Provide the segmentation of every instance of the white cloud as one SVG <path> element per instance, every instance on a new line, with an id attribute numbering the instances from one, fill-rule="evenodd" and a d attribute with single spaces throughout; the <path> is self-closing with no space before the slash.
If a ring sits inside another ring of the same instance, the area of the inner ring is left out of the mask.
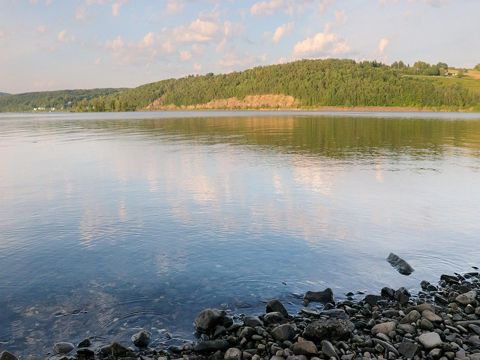
<path id="1" fill-rule="evenodd" d="M 125 45 L 123 40 L 121 36 L 117 36 L 114 40 L 107 42 L 106 47 L 114 52 L 117 52 L 123 49 Z"/>
<path id="2" fill-rule="evenodd" d="M 390 42 L 388 38 L 384 38 L 380 39 L 377 49 L 379 55 L 383 56 L 385 53 L 385 51 L 388 46 Z"/>
<path id="3" fill-rule="evenodd" d="M 186 26 L 181 26 L 174 29 L 173 34 L 176 41 L 181 42 L 207 42 L 213 40 L 218 33 L 220 29 L 219 25 L 216 21 L 208 20 L 196 19 Z"/>
<path id="4" fill-rule="evenodd" d="M 75 19 L 79 21 L 82 21 L 86 19 L 86 8 L 82 6 L 76 9 L 75 15 Z"/>
<path id="5" fill-rule="evenodd" d="M 181 51 L 180 54 L 180 59 L 183 61 L 187 61 L 191 59 L 192 57 L 192 53 L 188 51 Z"/>
<path id="6" fill-rule="evenodd" d="M 293 49 L 294 56 L 301 57 L 308 56 L 321 57 L 338 56 L 349 52 L 350 48 L 347 42 L 336 34 L 324 31 L 297 43 Z"/>
<path id="7" fill-rule="evenodd" d="M 140 48 L 141 47 L 149 48 L 153 46 L 155 41 L 155 36 L 153 32 L 150 32 L 145 35 L 140 44 Z"/>
<path id="8" fill-rule="evenodd" d="M 36 28 L 36 32 L 40 34 L 43 34 L 47 32 L 47 27 L 44 25 L 40 25 Z"/>
<path id="9" fill-rule="evenodd" d="M 278 27 L 277 27 L 272 38 L 272 41 L 275 43 L 279 43 L 284 36 L 292 31 L 294 27 L 294 23 L 292 22 L 291 22 Z"/>
<path id="10" fill-rule="evenodd" d="M 194 71 L 198 74 L 199 73 L 202 71 L 202 65 L 198 63 L 195 63 L 193 66 Z"/>
<path id="11" fill-rule="evenodd" d="M 57 39 L 59 42 L 66 43 L 72 42 L 74 39 L 74 37 L 73 36 L 69 34 L 67 30 L 61 30 L 57 35 Z"/>
<path id="12" fill-rule="evenodd" d="M 168 0 L 166 6 L 166 10 L 168 14 L 175 14 L 179 13 L 183 10 L 185 5 L 183 0 Z"/>
<path id="13" fill-rule="evenodd" d="M 284 1 L 282 0 L 267 0 L 269 1 L 264 1 L 258 2 L 252 5 L 250 9 L 251 14 L 254 15 L 270 15 L 272 14 L 284 6 Z"/>
<path id="14" fill-rule="evenodd" d="M 115 17 L 119 16 L 120 14 L 121 7 L 129 1 L 130 0 L 115 0 L 112 5 L 112 15 Z M 104 3 L 100 1 L 96 3 Z"/>

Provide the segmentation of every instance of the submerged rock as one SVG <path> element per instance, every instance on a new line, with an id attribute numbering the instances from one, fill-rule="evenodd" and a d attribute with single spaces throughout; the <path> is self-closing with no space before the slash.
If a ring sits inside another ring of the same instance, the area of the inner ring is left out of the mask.
<path id="1" fill-rule="evenodd" d="M 147 348 L 150 342 L 151 334 L 148 332 L 144 330 L 138 332 L 131 337 L 131 340 L 136 347 L 141 348 Z"/>
<path id="2" fill-rule="evenodd" d="M 404 260 L 395 254 L 394 253 L 390 253 L 387 259 L 391 266 L 395 268 L 400 274 L 408 276 L 412 274 L 414 271 L 413 267 L 412 267 Z"/>

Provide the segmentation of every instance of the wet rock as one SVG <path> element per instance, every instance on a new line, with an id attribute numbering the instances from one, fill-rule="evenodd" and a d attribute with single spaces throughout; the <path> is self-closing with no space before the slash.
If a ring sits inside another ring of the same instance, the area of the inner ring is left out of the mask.
<path id="1" fill-rule="evenodd" d="M 0 360 L 17 360 L 17 358 L 11 353 L 7 351 L 4 351 L 0 353 Z"/>
<path id="2" fill-rule="evenodd" d="M 477 294 L 475 290 L 474 292 L 473 290 L 466 293 L 459 295 L 454 300 L 462 305 L 475 305 L 476 303 L 476 298 Z"/>
<path id="3" fill-rule="evenodd" d="M 217 309 L 205 309 L 198 314 L 195 320 L 195 325 L 196 331 L 202 333 L 206 333 L 210 332 L 215 329 L 216 325 L 222 322 L 222 321 L 225 316 L 225 312 Z"/>
<path id="4" fill-rule="evenodd" d="M 121 357 L 135 357 L 135 353 L 131 350 L 118 343 L 115 342 L 111 344 L 106 346 L 105 346 L 100 349 L 100 352 L 103 357 L 107 357 L 110 356 L 114 358 Z"/>
<path id="5" fill-rule="evenodd" d="M 401 319 L 400 323 L 403 324 L 410 324 L 415 322 L 421 318 L 421 314 L 416 310 L 412 310 L 403 318 Z"/>
<path id="6" fill-rule="evenodd" d="M 334 358 L 338 359 L 339 358 L 334 346 L 333 345 L 332 343 L 326 340 L 324 340 L 321 342 L 322 348 L 322 353 L 328 357 L 329 358 Z"/>
<path id="7" fill-rule="evenodd" d="M 284 306 L 279 300 L 275 299 L 270 301 L 266 304 L 266 313 L 276 312 L 280 313 L 286 318 L 290 317 L 289 316 L 288 312 Z"/>
<path id="8" fill-rule="evenodd" d="M 344 319 L 349 319 L 349 317 L 345 310 L 341 309 L 330 309 L 332 310 L 327 310 L 323 311 L 320 313 L 322 316 L 326 316 L 331 318 Z"/>
<path id="9" fill-rule="evenodd" d="M 272 337 L 277 341 L 278 341 L 282 342 L 287 340 L 291 340 L 295 337 L 296 333 L 295 329 L 292 325 L 288 324 L 285 324 L 277 326 L 271 332 Z"/>
<path id="10" fill-rule="evenodd" d="M 367 294 L 363 300 L 364 303 L 371 305 L 369 306 L 374 306 L 378 304 L 379 302 L 384 300 L 385 299 L 381 296 L 369 294 L 368 296 Z"/>
<path id="11" fill-rule="evenodd" d="M 53 349 L 55 354 L 60 354 L 62 355 L 70 353 L 74 348 L 75 348 L 73 344 L 68 342 L 57 342 L 59 343 L 55 343 Z"/>
<path id="12" fill-rule="evenodd" d="M 195 345 L 194 347 L 194 351 L 199 352 L 214 352 L 220 350 L 220 351 L 227 350 L 230 346 L 229 342 L 225 340 L 206 340 Z"/>
<path id="13" fill-rule="evenodd" d="M 330 303 L 334 303 L 333 292 L 330 288 L 328 288 L 323 291 L 316 292 L 308 291 L 306 292 L 304 296 L 304 300 L 307 302 L 317 302 L 325 304 Z"/>
<path id="14" fill-rule="evenodd" d="M 397 301 L 402 305 L 404 305 L 408 303 L 410 299 L 410 293 L 403 287 L 402 287 L 396 291 L 394 296 L 396 301 Z"/>
<path id="15" fill-rule="evenodd" d="M 81 348 L 87 348 L 91 346 L 92 344 L 90 339 L 88 338 L 83 340 L 78 344 L 78 346 L 76 347 Z"/>
<path id="16" fill-rule="evenodd" d="M 412 359 L 416 355 L 419 350 L 419 346 L 417 344 L 410 342 L 403 342 L 399 345 L 398 350 L 398 352 L 403 356 L 408 359 Z"/>
<path id="17" fill-rule="evenodd" d="M 242 351 L 237 348 L 229 348 L 226 352 L 224 358 L 224 360 L 241 360 L 242 358 Z"/>
<path id="18" fill-rule="evenodd" d="M 264 322 L 266 325 L 279 324 L 284 323 L 286 320 L 284 316 L 281 313 L 277 312 L 271 312 L 266 314 L 265 314 L 263 318 Z"/>
<path id="19" fill-rule="evenodd" d="M 292 349 L 295 355 L 299 355 L 312 356 L 316 355 L 318 352 L 318 350 L 314 342 L 303 340 L 305 341 L 298 342 L 293 345 Z"/>
<path id="20" fill-rule="evenodd" d="M 317 320 L 309 324 L 306 328 L 304 332 L 304 337 L 308 339 L 316 341 L 320 341 L 326 339 L 340 340 L 349 338 L 351 334 L 355 327 L 353 323 L 349 320 L 337 319 L 329 319 L 323 320 Z"/>
<path id="21" fill-rule="evenodd" d="M 95 357 L 95 352 L 88 348 L 85 347 L 77 349 L 77 359 L 80 360 L 93 360 Z"/>
<path id="22" fill-rule="evenodd" d="M 408 276 L 414 272 L 414 269 L 404 260 L 395 254 L 391 252 L 387 258 L 387 260 L 391 266 L 395 268 L 400 274 Z"/>
<path id="23" fill-rule="evenodd" d="M 388 299 L 394 299 L 395 291 L 396 290 L 387 287 L 383 287 L 381 291 L 381 296 Z"/>
<path id="24" fill-rule="evenodd" d="M 373 327 L 371 331 L 373 335 L 376 335 L 380 333 L 387 335 L 393 331 L 394 331 L 397 325 L 396 322 L 383 322 L 385 323 L 381 323 L 374 326 Z"/>
<path id="25" fill-rule="evenodd" d="M 422 319 L 419 325 L 421 329 L 425 330 L 432 331 L 434 330 L 434 326 L 433 323 L 426 319 Z"/>
<path id="26" fill-rule="evenodd" d="M 149 343 L 150 343 L 151 335 L 150 333 L 144 330 L 142 330 L 132 335 L 131 340 L 136 347 L 140 348 L 144 348 L 148 347 Z"/>
<path id="27" fill-rule="evenodd" d="M 429 350 L 438 347 L 440 347 L 443 343 L 440 337 L 440 335 L 435 332 L 430 332 L 420 335 L 418 339 L 419 341 L 425 349 Z"/>
<path id="28" fill-rule="evenodd" d="M 256 316 L 245 316 L 244 321 L 244 325 L 247 326 L 251 327 L 262 326 L 263 328 L 264 324 L 263 321 L 258 317 Z"/>

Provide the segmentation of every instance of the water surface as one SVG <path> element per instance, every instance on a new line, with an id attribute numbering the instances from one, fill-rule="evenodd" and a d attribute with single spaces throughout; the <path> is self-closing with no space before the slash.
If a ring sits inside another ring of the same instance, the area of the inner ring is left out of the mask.
<path id="1" fill-rule="evenodd" d="M 165 329 L 178 339 L 192 338 L 192 320 L 199 310 L 208 306 L 222 307 L 238 312 L 253 313 L 261 311 L 265 300 L 277 296 L 295 312 L 301 303 L 293 294 L 331 287 L 339 299 L 348 291 L 378 291 L 383 286 L 416 288 L 421 279 L 435 281 L 442 272 L 465 271 L 477 264 L 480 254 L 480 116 L 476 114 L 348 114 L 340 116 L 307 113 L 196 113 L 0 115 L 0 348 L 28 354 L 46 354 L 56 340 L 78 341 L 88 336 L 125 341 L 139 326 L 151 330 L 157 343 L 165 341 Z M 396 273 L 384 259 L 392 251 L 407 259 L 416 270 L 409 278 Z"/>

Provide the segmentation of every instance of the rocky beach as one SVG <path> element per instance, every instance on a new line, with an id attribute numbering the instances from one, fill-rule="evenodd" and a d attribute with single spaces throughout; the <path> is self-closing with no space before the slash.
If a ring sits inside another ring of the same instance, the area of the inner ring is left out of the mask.
<path id="1" fill-rule="evenodd" d="M 95 338 L 88 338 L 75 345 L 69 342 L 60 342 L 53 345 L 51 354 L 37 357 L 55 360 L 122 359 L 161 360 L 177 359 L 276 360 L 339 359 L 343 360 L 366 359 L 434 359 L 446 360 L 461 359 L 480 359 L 480 274 L 475 267 L 473 271 L 462 274 L 442 275 L 437 285 L 422 280 L 419 291 L 411 293 L 405 288 L 395 289 L 383 288 L 380 294 L 347 293 L 342 300 L 336 300 L 331 289 L 315 292 L 310 290 L 299 300 L 300 310 L 298 314 L 289 314 L 282 302 L 276 299 L 267 301 L 264 314 L 258 315 L 233 314 L 227 310 L 207 309 L 200 312 L 194 320 L 196 340 L 174 345 L 151 346 L 153 337 L 146 329 L 132 335 L 132 344 L 106 343 Z M 0 354 L 0 360 L 16 360 L 15 355 L 5 351 Z"/>

